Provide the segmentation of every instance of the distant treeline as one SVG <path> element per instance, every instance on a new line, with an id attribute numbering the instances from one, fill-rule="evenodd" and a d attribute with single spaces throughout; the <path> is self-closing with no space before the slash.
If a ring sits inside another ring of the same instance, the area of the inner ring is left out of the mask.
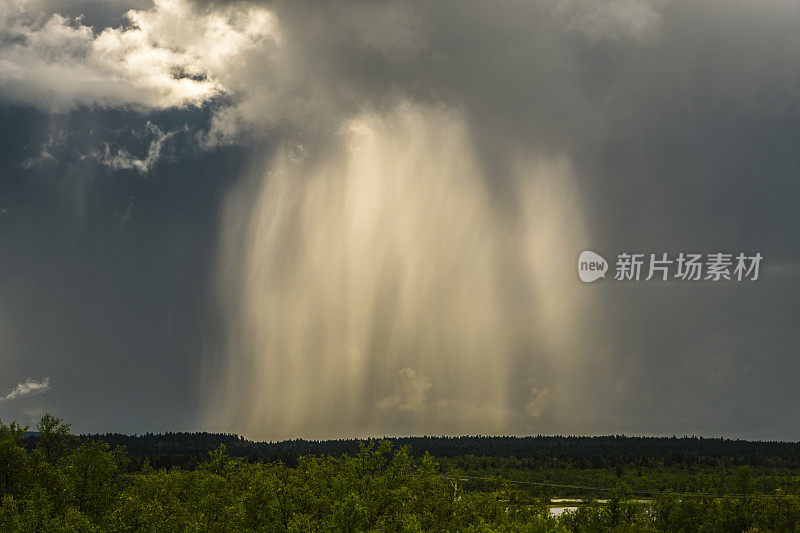
<path id="1" fill-rule="evenodd" d="M 420 457 L 427 453 L 439 458 L 452 458 L 464 456 L 516 458 L 522 467 L 569 466 L 576 468 L 656 467 L 714 467 L 749 466 L 754 467 L 800 469 L 800 442 L 769 442 L 693 437 L 643 437 L 609 436 L 589 437 L 557 436 L 507 437 L 463 436 L 459 437 L 407 437 L 391 438 L 395 446 L 408 447 L 413 457 Z M 321 441 L 295 440 L 276 442 L 253 442 L 234 434 L 210 433 L 168 433 L 161 434 L 128 435 L 120 434 L 88 435 L 83 438 L 105 441 L 112 449 L 124 446 L 135 466 L 146 458 L 154 467 L 178 466 L 191 468 L 208 457 L 208 453 L 223 444 L 230 455 L 251 461 L 282 462 L 288 466 L 296 466 L 298 458 L 308 455 L 357 455 L 360 445 L 370 440 L 346 439 Z M 31 450 L 36 444 L 36 435 L 28 435 L 25 440 Z"/>

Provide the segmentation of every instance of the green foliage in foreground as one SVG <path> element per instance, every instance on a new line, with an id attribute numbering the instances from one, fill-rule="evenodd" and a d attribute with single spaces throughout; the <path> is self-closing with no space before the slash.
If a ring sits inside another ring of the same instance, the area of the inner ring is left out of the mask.
<path id="1" fill-rule="evenodd" d="M 745 498 L 695 498 L 663 496 L 651 504 L 637 503 L 621 484 L 606 503 L 591 502 L 558 518 L 551 517 L 544 502 L 498 476 L 479 483 L 468 482 L 458 470 L 444 472 L 429 454 L 415 460 L 405 448 L 393 450 L 387 441 L 363 446 L 355 456 L 304 456 L 291 468 L 279 463 L 250 462 L 227 455 L 221 446 L 195 469 L 152 470 L 147 464 L 137 472 L 128 472 L 127 456 L 121 449 L 111 450 L 105 442 L 77 439 L 61 420 L 45 414 L 38 426 L 40 434 L 35 449 L 27 453 L 22 444 L 24 427 L 0 424 L 0 531 L 177 531 L 355 532 L 360 531 L 410 532 L 421 531 L 515 532 L 577 531 L 582 532 L 625 531 L 800 531 L 800 498 L 793 495 L 755 495 Z"/>

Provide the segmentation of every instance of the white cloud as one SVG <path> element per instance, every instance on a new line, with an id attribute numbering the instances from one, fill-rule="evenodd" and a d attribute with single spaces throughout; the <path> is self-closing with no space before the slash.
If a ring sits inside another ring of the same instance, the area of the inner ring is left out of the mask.
<path id="1" fill-rule="evenodd" d="M 184 132 L 188 130 L 186 127 L 165 133 L 155 125 L 148 121 L 146 127 L 147 131 L 153 136 L 153 140 L 149 144 L 146 154 L 141 157 L 136 157 L 126 150 L 121 148 L 114 151 L 106 143 L 103 151 L 95 150 L 88 155 L 108 167 L 117 170 L 136 170 L 142 173 L 146 173 L 160 157 L 164 143 L 176 134 L 180 132 Z"/>
<path id="2" fill-rule="evenodd" d="M 50 387 L 50 377 L 46 377 L 42 380 L 37 382 L 29 378 L 17 385 L 3 397 L 0 397 L 0 402 L 5 401 L 12 400 L 32 395 L 46 392 Z"/>
<path id="3" fill-rule="evenodd" d="M 270 6 L 270 10 L 250 2 L 232 2 L 200 7 L 188 0 L 155 0 L 151 8 L 127 11 L 125 27 L 109 27 L 99 32 L 77 19 L 50 12 L 47 3 L 16 1 L 0 11 L 0 99 L 32 105 L 54 112 L 63 112 L 82 105 L 102 107 L 128 107 L 145 110 L 203 105 L 219 97 L 209 130 L 197 136 L 200 144 L 206 147 L 236 142 L 242 134 L 278 124 L 288 124 L 307 131 L 335 130 L 341 121 L 353 116 L 367 102 L 347 66 L 337 64 L 362 54 L 386 65 L 400 66 L 421 55 L 426 45 L 422 24 L 406 5 L 345 2 L 332 6 L 314 4 Z M 109 153 L 106 161 L 140 168 L 127 157 Z"/>
<path id="4" fill-rule="evenodd" d="M 219 95 L 227 93 L 225 79 L 229 64 L 245 49 L 263 40 L 275 37 L 275 26 L 271 13 L 259 8 L 232 8 L 200 13 L 184 0 L 157 0 L 151 10 L 131 10 L 126 15 L 128 26 L 119 28 L 107 28 L 98 33 L 78 20 L 42 12 L 38 5 L 28 2 L 14 2 L 0 11 L 0 96 L 12 101 L 39 106 L 54 111 L 63 111 L 79 105 L 128 106 L 147 108 L 163 108 L 202 104 Z"/>
<path id="5" fill-rule="evenodd" d="M 426 406 L 426 397 L 428 392 L 432 385 L 429 379 L 412 368 L 404 368 L 397 372 L 393 377 L 394 393 L 382 399 L 378 404 L 381 409 L 390 410 L 396 410 L 402 412 L 418 413 L 423 411 Z"/>
<path id="6" fill-rule="evenodd" d="M 550 406 L 551 400 L 551 396 L 549 388 L 545 387 L 533 387 L 530 392 L 530 395 L 525 407 L 526 412 L 532 417 L 537 418 L 541 417 Z"/>

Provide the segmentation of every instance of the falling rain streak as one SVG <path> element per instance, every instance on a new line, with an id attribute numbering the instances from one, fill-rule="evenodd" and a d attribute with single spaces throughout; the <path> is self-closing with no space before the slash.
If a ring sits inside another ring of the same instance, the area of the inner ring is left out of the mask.
<path id="1" fill-rule="evenodd" d="M 507 433 L 532 428 L 538 418 L 555 416 L 568 407 L 567 384 L 581 378 L 574 359 L 579 350 L 569 328 L 583 308 L 572 266 L 585 234 L 569 165 L 565 158 L 520 157 L 510 165 L 513 206 L 500 201 L 484 175 L 465 122 L 456 111 L 404 104 L 387 113 L 362 115 L 343 126 L 336 144 L 317 155 L 287 148 L 272 159 L 262 179 L 244 180 L 225 205 L 218 287 L 226 322 L 225 353 L 210 414 L 214 424 L 257 438 L 323 437 L 412 433 Z"/>

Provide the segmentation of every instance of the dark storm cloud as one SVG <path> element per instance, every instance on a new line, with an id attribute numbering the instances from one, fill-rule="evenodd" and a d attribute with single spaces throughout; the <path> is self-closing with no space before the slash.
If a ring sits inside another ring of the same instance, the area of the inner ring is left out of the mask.
<path id="1" fill-rule="evenodd" d="M 3 403 L 0 414 L 4 420 L 13 417 L 28 422 L 46 409 L 74 422 L 79 431 L 139 431 L 187 427 L 197 398 L 198 361 L 213 324 L 206 287 L 215 244 L 218 201 L 236 176 L 240 154 L 233 149 L 211 154 L 201 154 L 183 138 L 174 138 L 148 172 L 116 170 L 85 154 L 111 143 L 137 156 L 145 156 L 149 143 L 146 124 L 150 121 L 166 131 L 205 121 L 202 113 L 163 113 L 145 117 L 125 112 L 80 110 L 53 119 L 31 109 L 3 109 L 0 121 L 4 148 L 0 200 L 4 213 L 0 219 L 0 292 L 2 296 L 0 355 L 3 390 L 30 376 L 52 376 L 48 393 Z M 55 131 L 65 131 L 64 138 L 48 149 L 53 156 L 37 160 Z"/>
<path id="2" fill-rule="evenodd" d="M 610 340 L 596 349 L 608 355 L 586 363 L 609 381 L 591 393 L 608 408 L 593 428 L 569 428 L 574 431 L 706 432 L 761 437 L 799 438 L 791 423 L 800 399 L 792 383 L 799 338 L 791 324 L 798 315 L 797 294 L 800 282 L 800 220 L 797 213 L 800 125 L 800 43 L 798 6 L 792 2 L 739 2 L 614 3 L 588 2 L 392 4 L 391 22 L 375 43 L 368 20 L 360 19 L 361 2 L 321 5 L 298 2 L 266 4 L 276 11 L 283 31 L 308 64 L 307 71 L 326 73 L 313 86 L 346 115 L 359 107 L 388 105 L 396 98 L 447 102 L 464 111 L 490 177 L 502 188 L 512 149 L 565 152 L 573 156 L 595 248 L 606 252 L 759 251 L 767 257 L 762 279 L 753 286 L 609 286 L 597 289 Z"/>
<path id="3" fill-rule="evenodd" d="M 265 8 L 277 17 L 281 44 L 255 38 L 232 60 L 219 61 L 201 73 L 209 78 L 186 94 L 186 84 L 158 92 L 165 77 L 130 91 L 136 71 L 108 66 L 84 41 L 75 61 L 109 81 L 109 88 L 85 97 L 77 79 L 43 91 L 42 78 L 24 76 L 1 62 L 2 95 L 0 205 L 0 339 L 1 391 L 34 376 L 52 376 L 51 391 L 30 400 L 31 406 L 55 409 L 83 430 L 164 429 L 183 425 L 198 395 L 196 357 L 211 340 L 207 292 L 216 244 L 219 202 L 242 166 L 242 148 L 203 152 L 203 147 L 274 135 L 313 145 L 361 110 L 388 108 L 402 100 L 447 104 L 462 111 L 482 163 L 501 197 L 509 179 L 512 152 L 567 154 L 572 160 L 594 248 L 610 256 L 619 252 L 759 251 L 766 257 L 760 281 L 749 284 L 613 284 L 584 287 L 597 297 L 606 335 L 597 337 L 597 359 L 585 358 L 602 383 L 583 394 L 607 407 L 590 428 L 553 420 L 539 431 L 693 433 L 796 439 L 798 330 L 800 281 L 800 216 L 798 212 L 800 157 L 800 14 L 796 2 L 695 1 L 563 1 L 532 2 L 196 2 L 196 20 L 215 12 Z M 105 26 L 120 27 L 123 12 L 140 4 L 45 3 L 45 11 L 84 17 L 97 33 Z M 48 66 L 49 52 L 27 47 L 7 56 Z M 153 117 L 147 109 L 177 108 L 185 101 L 209 107 L 174 109 Z M 156 157 L 147 160 L 154 142 L 169 134 Z M 56 115 L 20 106 L 20 102 L 48 110 L 58 102 Z M 3 404 L 0 417 L 15 415 Z"/>

